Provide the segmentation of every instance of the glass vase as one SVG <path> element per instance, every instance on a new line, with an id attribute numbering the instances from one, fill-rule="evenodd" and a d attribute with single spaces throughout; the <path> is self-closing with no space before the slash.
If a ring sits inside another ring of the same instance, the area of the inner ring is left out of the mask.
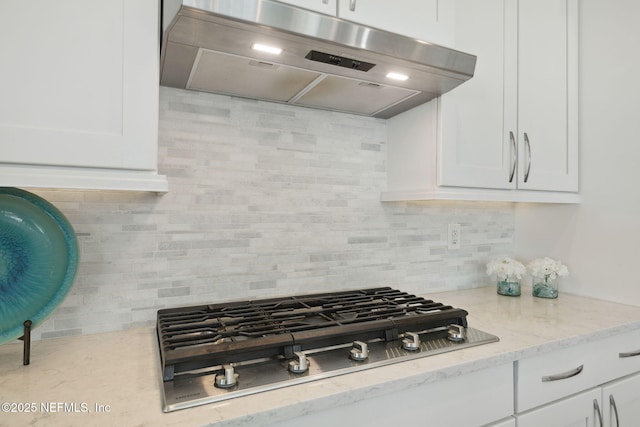
<path id="1" fill-rule="evenodd" d="M 521 288 L 520 281 L 510 278 L 506 278 L 508 279 L 502 280 L 498 279 L 497 286 L 497 292 L 499 295 L 510 296 L 521 296 Z"/>
<path id="2" fill-rule="evenodd" d="M 547 276 L 543 278 L 534 278 L 534 285 L 533 283 L 532 293 L 534 297 L 545 298 L 549 298 L 553 299 L 558 297 L 558 284 L 559 280 L 557 277 L 553 279 Z"/>

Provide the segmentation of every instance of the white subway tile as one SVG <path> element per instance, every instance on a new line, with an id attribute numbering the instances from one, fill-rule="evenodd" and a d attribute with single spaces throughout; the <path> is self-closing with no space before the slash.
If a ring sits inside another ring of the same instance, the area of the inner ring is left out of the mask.
<path id="1" fill-rule="evenodd" d="M 153 324 L 158 308 L 299 293 L 390 285 L 416 294 L 487 285 L 483 266 L 490 257 L 513 252 L 514 216 L 511 204 L 443 202 L 380 203 L 379 196 L 386 186 L 386 124 L 383 120 L 162 87 L 160 91 L 159 171 L 169 177 L 170 191 L 162 197 L 144 193 L 41 190 L 36 192 L 62 210 L 76 229 L 81 250 L 79 274 L 69 296 L 44 324 L 33 330 L 34 339 L 108 331 Z M 462 249 L 447 250 L 446 233 L 448 223 L 461 223 Z"/>

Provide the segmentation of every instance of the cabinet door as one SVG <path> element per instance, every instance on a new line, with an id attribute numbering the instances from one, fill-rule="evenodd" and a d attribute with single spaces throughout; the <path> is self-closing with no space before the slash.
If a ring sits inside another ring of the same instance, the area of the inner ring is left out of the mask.
<path id="1" fill-rule="evenodd" d="M 519 0 L 518 39 L 518 96 L 519 188 L 537 190 L 574 191 L 578 190 L 577 64 L 577 38 L 578 0 Z"/>
<path id="2" fill-rule="evenodd" d="M 497 422 L 486 425 L 482 427 L 516 427 L 516 422 L 514 417 L 510 417 L 510 418 Z"/>
<path id="3" fill-rule="evenodd" d="M 316 412 L 301 408 L 302 415 L 294 419 L 274 423 L 269 427 L 297 427 L 356 426 L 394 426 L 398 425 L 415 426 L 448 426 L 463 427 L 492 426 L 491 422 L 504 419 L 513 413 L 513 369 L 510 363 L 489 368 L 484 370 L 434 382 L 427 382 L 415 387 L 410 386 L 387 393 L 363 400 L 349 399 L 343 404 L 337 404 L 325 410 Z"/>
<path id="4" fill-rule="evenodd" d="M 506 189 L 516 188 L 516 175 L 517 75 L 517 7 L 516 0 L 487 0 L 480 2 L 472 0 L 455 0 L 455 48 L 478 56 L 474 78 L 441 97 L 440 104 L 438 146 L 438 185 L 449 186 Z"/>
<path id="5" fill-rule="evenodd" d="M 5 17 L 0 33 L 0 52 L 3 58 L 0 64 L 0 139 L 2 143 L 0 161 L 5 164 L 78 167 L 156 171 L 157 162 L 158 96 L 158 5 L 156 0 L 69 0 L 62 2 L 34 0 L 28 3 L 4 1 L 0 3 L 0 15 Z"/>
<path id="6" fill-rule="evenodd" d="M 525 413 L 516 415 L 517 423 L 517 427 L 601 427 L 600 422 L 596 411 L 601 410 L 600 400 L 600 389 L 596 388 L 579 394 L 541 407 Z M 596 410 L 596 402 L 598 406 L 598 410 Z"/>
<path id="7" fill-rule="evenodd" d="M 344 19 L 365 24 L 374 27 L 445 46 L 452 46 L 452 30 L 454 2 L 447 0 L 398 0 L 391 2 L 387 0 L 340 0 L 338 7 L 338 16 Z"/>
<path id="8" fill-rule="evenodd" d="M 300 7 L 316 11 L 330 15 L 336 15 L 337 11 L 337 0 L 278 0 L 278 1 L 294 5 Z"/>
<path id="9" fill-rule="evenodd" d="M 636 426 L 640 426 L 640 373 L 612 383 L 604 387 L 602 392 L 603 414 L 605 421 L 605 426 L 617 427 Z"/>
<path id="10" fill-rule="evenodd" d="M 528 410 L 598 386 L 615 378 L 614 373 L 609 370 L 609 364 L 605 363 L 608 357 L 611 347 L 615 342 L 615 338 L 587 342 L 521 359 L 516 363 L 518 380 L 516 384 L 516 393 L 517 397 L 516 406 L 518 412 L 523 412 Z"/>

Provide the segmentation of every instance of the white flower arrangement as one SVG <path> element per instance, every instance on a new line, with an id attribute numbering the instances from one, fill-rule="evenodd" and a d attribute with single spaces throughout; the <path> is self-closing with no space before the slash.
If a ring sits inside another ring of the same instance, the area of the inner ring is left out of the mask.
<path id="1" fill-rule="evenodd" d="M 514 259 L 505 257 L 488 262 L 486 268 L 487 275 L 491 276 L 495 274 L 500 281 L 508 281 L 509 278 L 515 278 L 519 280 L 526 274 L 526 268 L 522 263 Z"/>
<path id="2" fill-rule="evenodd" d="M 568 276 L 569 274 L 568 268 L 558 260 L 555 260 L 548 257 L 536 259 L 530 262 L 527 267 L 533 277 L 542 278 L 547 282 L 550 278 L 552 280 L 560 276 Z"/>

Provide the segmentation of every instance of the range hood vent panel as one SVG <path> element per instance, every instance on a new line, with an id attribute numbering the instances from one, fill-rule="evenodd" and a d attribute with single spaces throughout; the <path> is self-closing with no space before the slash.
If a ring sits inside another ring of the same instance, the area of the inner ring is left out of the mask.
<path id="1" fill-rule="evenodd" d="M 450 49 L 271 0 L 163 0 L 164 33 L 161 56 L 161 85 L 281 102 L 384 118 L 388 118 L 428 101 L 454 88 L 473 76 L 477 57 Z M 281 55 L 271 55 L 251 49 L 253 42 L 279 46 L 284 49 Z M 394 82 L 385 77 L 390 71 L 409 75 L 408 80 Z M 321 61 L 308 59 L 313 50 L 324 55 Z"/>
<path id="2" fill-rule="evenodd" d="M 304 106 L 347 112 L 351 112 L 364 115 L 373 115 L 377 112 L 414 95 L 418 92 L 396 87 L 378 85 L 351 79 L 342 78 L 337 76 L 328 76 L 297 100 L 296 104 Z"/>
<path id="3" fill-rule="evenodd" d="M 287 102 L 321 75 L 319 73 L 258 60 L 201 49 L 196 59 L 187 88 L 190 89 L 229 94 L 242 97 L 255 98 L 279 102 Z"/>

